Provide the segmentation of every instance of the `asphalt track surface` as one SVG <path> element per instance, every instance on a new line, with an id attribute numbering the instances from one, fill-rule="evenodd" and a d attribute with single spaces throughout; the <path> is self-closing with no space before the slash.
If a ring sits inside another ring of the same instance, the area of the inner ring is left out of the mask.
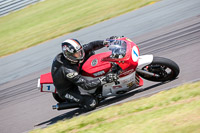
<path id="1" fill-rule="evenodd" d="M 36 89 L 37 79 L 39 75 L 50 71 L 50 66 L 54 56 L 60 51 L 59 43 L 65 39 L 71 37 L 77 38 L 83 42 L 91 41 L 90 35 L 95 40 L 99 38 L 101 39 L 113 35 L 125 35 L 134 41 L 139 47 L 141 54 L 153 54 L 156 56 L 160 56 L 169 58 L 175 61 L 180 67 L 181 71 L 179 76 L 176 80 L 166 83 L 155 83 L 144 80 L 144 86 L 137 90 L 117 98 L 110 99 L 102 104 L 99 109 L 142 97 L 148 96 L 158 92 L 188 82 L 200 80 L 200 58 L 199 52 L 200 48 L 200 1 L 196 0 L 176 0 L 172 1 L 168 0 L 164 0 L 157 3 L 126 14 L 104 22 L 84 29 L 71 34 L 60 37 L 37 46 L 7 57 L 0 59 L 0 85 L 1 83 L 0 90 L 0 133 L 17 133 L 26 132 L 32 129 L 37 128 L 44 127 L 54 123 L 60 120 L 71 118 L 76 115 L 84 114 L 81 110 L 77 109 L 58 111 L 52 110 L 51 106 L 56 103 L 50 93 L 41 93 Z M 40 52 L 47 48 L 54 50 L 47 52 Z"/>

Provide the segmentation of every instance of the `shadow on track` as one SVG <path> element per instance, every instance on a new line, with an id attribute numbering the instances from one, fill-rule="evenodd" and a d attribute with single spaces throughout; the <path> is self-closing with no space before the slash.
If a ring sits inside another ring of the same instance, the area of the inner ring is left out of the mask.
<path id="1" fill-rule="evenodd" d="M 128 93 L 121 95 L 117 97 L 111 98 L 102 102 L 97 108 L 99 109 L 107 106 L 120 101 L 128 98 L 138 93 L 146 91 L 154 88 L 164 84 L 168 82 L 160 82 L 162 83 L 158 83 L 145 88 L 140 88 L 136 90 L 134 90 Z M 68 119 L 70 119 L 76 116 L 83 115 L 81 114 L 89 113 L 81 109 L 75 109 L 75 110 L 68 112 L 53 118 L 47 121 L 40 123 L 34 126 L 37 127 L 35 126 L 49 125 L 53 124 L 61 120 Z"/>
<path id="2" fill-rule="evenodd" d="M 70 119 L 76 116 L 78 116 L 85 113 L 82 109 L 75 109 L 75 110 L 68 112 L 53 118 L 49 120 L 38 124 L 33 127 L 45 125 L 50 125 L 55 123 L 61 120 L 68 119 Z"/>

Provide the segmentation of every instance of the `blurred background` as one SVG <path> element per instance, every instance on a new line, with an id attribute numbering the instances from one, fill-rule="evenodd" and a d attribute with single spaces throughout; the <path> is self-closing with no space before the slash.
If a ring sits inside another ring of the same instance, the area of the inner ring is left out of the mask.
<path id="1" fill-rule="evenodd" d="M 77 114 L 81 114 L 79 110 L 73 110 L 55 111 L 51 109 L 51 106 L 56 103 L 51 94 L 42 93 L 36 88 L 39 75 L 49 72 L 53 59 L 61 50 L 60 45 L 62 41 L 68 38 L 76 38 L 83 44 L 96 40 L 106 38 L 115 35 L 120 36 L 124 35 L 134 41 L 139 47 L 141 54 L 152 54 L 172 59 L 180 66 L 181 72 L 177 80 L 164 84 L 145 81 L 143 86 L 140 90 L 125 96 L 120 99 L 114 99 L 105 104 L 103 108 L 151 95 L 159 92 L 187 82 L 199 81 L 200 70 L 199 68 L 200 62 L 199 58 L 200 44 L 200 0 L 117 0 L 46 0 L 42 1 L 36 0 L 0 0 L 0 107 L 0 133 L 20 133 L 27 132 L 35 128 L 45 127 L 60 121 L 71 118 Z M 155 103 L 155 107 L 160 108 L 161 105 L 164 108 L 170 104 L 180 100 L 185 99 L 181 104 L 186 102 L 185 108 L 190 109 L 186 114 L 187 118 L 181 114 L 178 106 L 175 110 L 175 114 L 170 122 L 166 123 L 162 121 L 151 122 L 152 120 L 146 121 L 148 126 L 142 126 L 145 121 L 143 117 L 139 117 L 141 122 L 141 129 L 146 128 L 146 132 L 149 132 L 149 123 L 153 124 L 152 129 L 163 130 L 168 125 L 175 121 L 176 114 L 180 114 L 180 119 L 171 127 L 177 127 L 181 126 L 180 122 L 184 124 L 188 121 L 185 128 L 181 128 L 186 132 L 191 132 L 184 129 L 195 126 L 191 129 L 199 129 L 199 112 L 199 91 L 195 89 L 191 92 L 178 94 L 170 99 L 166 100 L 166 104 Z M 188 108 L 186 101 L 196 101 L 194 108 Z M 145 104 L 135 109 L 147 109 L 154 106 L 149 106 Z M 118 131 L 122 127 L 110 124 Z M 190 93 L 193 99 L 188 99 Z M 153 123 L 158 122 L 158 128 Z M 119 119 L 111 118 L 115 122 Z M 133 118 L 129 121 L 134 124 Z M 127 121 L 123 121 L 125 127 Z M 185 88 L 189 92 L 191 89 Z M 159 102 L 163 100 L 155 99 Z M 119 115 L 122 110 L 119 109 Z M 196 108 L 196 114 L 193 113 Z M 199 84 L 195 85 L 198 88 Z M 150 112 L 150 116 L 153 116 Z M 140 127 L 136 125 L 136 128 Z M 179 131 L 179 129 L 173 131 Z"/>
<path id="2" fill-rule="evenodd" d="M 9 13 L 14 11 L 19 10 L 31 4 L 33 4 L 40 1 L 44 1 L 42 0 L 0 0 L 0 16 L 4 16 L 9 14 Z"/>

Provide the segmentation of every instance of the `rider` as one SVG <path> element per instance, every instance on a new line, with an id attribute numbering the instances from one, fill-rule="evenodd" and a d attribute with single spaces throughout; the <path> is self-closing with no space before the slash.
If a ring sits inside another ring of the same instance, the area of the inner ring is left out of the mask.
<path id="1" fill-rule="evenodd" d="M 89 95 L 81 95 L 80 90 L 79 92 L 78 86 L 82 88 L 82 89 L 89 90 L 100 87 L 101 86 L 107 83 L 109 83 L 113 82 L 117 80 L 117 75 L 113 73 L 110 73 L 97 79 L 89 80 L 88 80 L 80 75 L 81 68 L 84 61 L 85 62 L 90 56 L 94 55 L 94 50 L 97 50 L 104 47 L 108 45 L 108 41 L 104 41 L 102 40 L 98 41 L 94 41 L 84 45 L 81 45 L 79 41 L 75 39 L 68 39 L 63 42 L 61 46 L 62 48 L 62 53 L 58 54 L 55 58 L 53 62 L 51 70 L 54 86 L 55 86 L 59 96 L 63 99 L 65 99 L 78 103 L 88 110 L 94 109 L 96 107 L 97 103 L 96 99 Z"/>

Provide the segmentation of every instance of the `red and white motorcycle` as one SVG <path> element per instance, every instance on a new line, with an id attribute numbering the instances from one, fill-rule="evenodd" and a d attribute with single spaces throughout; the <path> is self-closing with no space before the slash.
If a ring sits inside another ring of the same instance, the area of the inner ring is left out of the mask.
<path id="1" fill-rule="evenodd" d="M 123 38 L 111 40 L 108 49 L 110 51 L 97 54 L 92 56 L 84 63 L 82 67 L 82 71 L 81 75 L 88 79 L 92 79 L 97 78 L 111 72 L 117 73 L 119 75 L 119 79 L 115 82 L 106 84 L 98 88 L 88 91 L 79 88 L 81 92 L 85 92 L 85 91 L 95 97 L 100 103 L 104 99 L 108 97 L 121 95 L 139 87 L 143 86 L 143 78 L 147 80 L 158 82 L 162 82 L 171 80 L 175 79 L 178 75 L 180 70 L 178 65 L 173 61 L 169 59 L 161 57 L 155 57 L 152 55 L 141 55 L 138 46 L 134 42 L 124 36 Z M 56 88 L 54 87 L 52 78 L 51 73 L 47 73 L 40 76 L 40 79 L 38 79 L 38 86 L 42 92 L 49 92 L 53 94 L 53 96 L 58 103 L 57 105 L 52 108 L 60 110 L 62 109 L 66 109 L 67 103 L 62 99 L 59 96 L 56 92 Z M 76 105 L 73 107 L 77 107 Z"/>

